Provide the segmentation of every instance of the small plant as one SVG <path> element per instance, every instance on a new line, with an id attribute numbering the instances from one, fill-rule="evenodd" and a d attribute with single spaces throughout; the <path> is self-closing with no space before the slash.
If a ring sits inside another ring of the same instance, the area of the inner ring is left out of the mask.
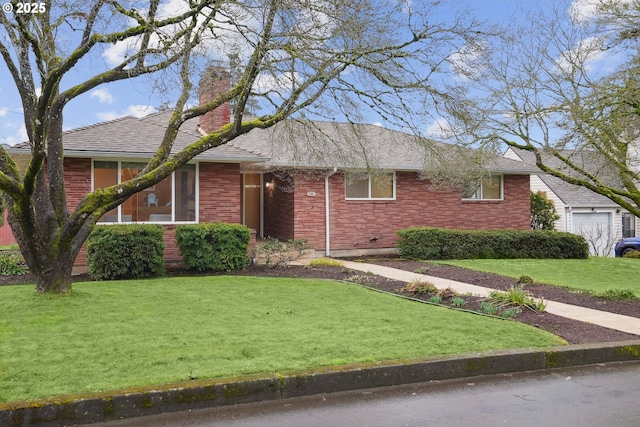
<path id="1" fill-rule="evenodd" d="M 428 274 L 429 270 L 429 267 L 425 266 L 419 268 L 415 270 L 414 269 L 414 273 L 419 274 Z"/>
<path id="2" fill-rule="evenodd" d="M 406 293 L 422 295 L 421 294 L 433 293 L 437 293 L 438 291 L 437 287 L 430 282 L 418 280 L 414 280 L 406 285 L 403 289 Z"/>
<path id="3" fill-rule="evenodd" d="M 523 290 L 521 286 L 516 287 L 512 287 L 505 292 L 501 291 L 495 291 L 491 292 L 487 300 L 501 308 L 512 306 L 519 307 L 526 307 L 535 311 L 544 311 L 546 307 L 546 303 L 541 299 L 537 299 L 531 296 L 529 292 Z"/>
<path id="4" fill-rule="evenodd" d="M 438 291 L 439 294 L 444 298 L 450 298 L 455 297 L 459 295 L 458 292 L 453 289 L 449 287 Z"/>
<path id="5" fill-rule="evenodd" d="M 428 301 L 428 302 L 436 304 L 441 304 L 442 302 L 442 296 L 438 294 L 439 295 L 434 295 L 429 298 Z"/>
<path id="6" fill-rule="evenodd" d="M 24 260 L 19 253 L 9 252 L 0 252 L 0 275 L 20 275 L 25 274 L 27 270 L 24 266 Z"/>
<path id="7" fill-rule="evenodd" d="M 510 307 L 501 311 L 499 315 L 500 317 L 509 318 L 513 318 L 522 311 L 518 308 L 514 307 Z"/>
<path id="8" fill-rule="evenodd" d="M 324 266 L 331 267 L 344 267 L 344 264 L 340 261 L 335 259 L 329 258 L 315 258 L 317 259 L 312 259 L 309 264 L 310 266 L 315 267 L 320 267 Z"/>
<path id="9" fill-rule="evenodd" d="M 366 285 L 372 282 L 370 276 L 365 275 L 356 273 L 352 275 L 345 279 L 348 282 L 354 283 L 362 285 Z"/>
<path id="10" fill-rule="evenodd" d="M 531 285 L 535 283 L 533 278 L 531 276 L 525 275 L 521 275 L 518 280 L 517 283 L 523 285 Z"/>
<path id="11" fill-rule="evenodd" d="M 268 268 L 285 267 L 289 262 L 301 257 L 304 252 L 313 249 L 307 242 L 307 239 L 302 239 L 290 240 L 286 242 L 282 242 L 275 238 L 267 237 L 264 242 L 256 246 L 255 251 L 257 259 L 265 264 Z"/>
<path id="12" fill-rule="evenodd" d="M 455 296 L 454 298 L 453 296 L 451 303 L 453 307 L 461 308 L 465 306 L 467 303 L 465 299 L 461 297 L 457 296 Z"/>
<path id="13" fill-rule="evenodd" d="M 498 311 L 498 308 L 494 305 L 488 302 L 484 301 L 479 303 L 479 308 L 480 312 L 485 314 L 492 315 L 496 315 Z"/>
<path id="14" fill-rule="evenodd" d="M 636 250 L 632 250 L 634 251 L 627 252 L 627 253 L 623 255 L 623 258 L 640 259 L 640 251 Z"/>
<path id="15" fill-rule="evenodd" d="M 604 298 L 619 300 L 633 300 L 637 299 L 637 298 L 633 290 L 629 289 L 613 288 L 606 288 L 604 291 L 598 294 L 599 297 Z"/>

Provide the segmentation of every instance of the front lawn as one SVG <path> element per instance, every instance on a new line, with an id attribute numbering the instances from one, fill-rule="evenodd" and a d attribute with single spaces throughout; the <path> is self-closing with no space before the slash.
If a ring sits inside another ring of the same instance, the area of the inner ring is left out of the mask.
<path id="1" fill-rule="evenodd" d="M 636 259 L 631 259 L 604 257 L 591 257 L 583 260 L 571 259 L 566 260 L 554 259 L 485 259 L 437 261 L 441 263 L 518 278 L 523 275 L 531 276 L 537 283 L 551 284 L 600 294 L 607 289 L 628 289 L 633 291 L 636 297 L 640 297 L 640 261 Z"/>
<path id="2" fill-rule="evenodd" d="M 168 278 L 140 281 L 74 283 L 73 294 L 66 297 L 36 295 L 32 286 L 9 286 L 0 288 L 0 402 L 4 402 L 67 394 L 74 394 L 200 379 L 259 373 L 270 373 L 344 364 L 474 352 L 507 348 L 542 347 L 563 344 L 558 337 L 519 323 L 488 318 L 426 305 L 332 281 L 230 276 Z"/>

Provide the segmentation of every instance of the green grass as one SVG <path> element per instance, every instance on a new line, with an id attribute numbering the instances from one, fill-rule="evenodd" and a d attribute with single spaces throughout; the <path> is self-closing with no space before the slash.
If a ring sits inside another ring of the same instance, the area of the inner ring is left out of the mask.
<path id="1" fill-rule="evenodd" d="M 534 259 L 502 259 L 458 260 L 437 261 L 441 263 L 481 271 L 490 272 L 515 278 L 525 275 L 531 276 L 535 282 L 556 285 L 599 294 L 603 294 L 608 289 L 629 289 L 640 299 L 640 261 L 633 259 L 602 257 L 592 257 L 584 260 Z"/>
<path id="2" fill-rule="evenodd" d="M 0 402 L 12 401 L 68 394 L 78 394 L 123 388 L 238 375 L 281 372 L 335 365 L 464 353 L 506 348 L 543 347 L 564 343 L 557 337 L 519 323 L 497 320 L 426 305 L 332 281 L 218 276 L 191 278 L 168 278 L 138 281 L 75 283 L 72 295 L 66 297 L 37 295 L 31 286 L 0 287 Z"/>

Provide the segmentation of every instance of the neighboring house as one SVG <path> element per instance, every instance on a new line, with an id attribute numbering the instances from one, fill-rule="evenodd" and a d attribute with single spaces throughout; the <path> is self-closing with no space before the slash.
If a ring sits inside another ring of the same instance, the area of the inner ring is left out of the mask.
<path id="1" fill-rule="evenodd" d="M 536 192 L 540 191 L 546 194 L 547 198 L 552 201 L 560 217 L 555 223 L 556 230 L 569 232 L 581 235 L 589 242 L 591 255 L 600 255 L 613 256 L 613 250 L 616 242 L 623 237 L 635 237 L 637 218 L 609 199 L 586 188 L 568 183 L 558 178 L 543 173 L 539 173 L 531 176 L 531 191 Z M 533 153 L 523 150 L 508 148 L 504 155 L 505 158 L 521 161 L 530 164 L 535 164 L 535 157 Z"/>
<path id="2" fill-rule="evenodd" d="M 412 226 L 428 226 L 464 229 L 528 229 L 530 225 L 529 175 L 536 171 L 530 165 L 500 157 L 494 158 L 488 175 L 464 194 L 461 190 L 432 186 L 421 177 L 427 155 L 419 140 L 413 136 L 372 125 L 287 121 L 267 130 L 255 130 L 224 145 L 207 151 L 160 183 L 133 196 L 122 205 L 102 217 L 101 223 L 151 222 L 165 225 L 166 258 L 168 262 L 178 262 L 180 258 L 175 242 L 175 225 L 219 221 L 244 224 L 254 230 L 258 238 L 270 236 L 283 240 L 305 238 L 318 251 L 335 256 L 364 253 L 386 253 L 395 251 L 397 230 Z M 111 185 L 135 175 L 151 156 L 162 137 L 169 112 L 162 112 L 142 118 L 127 117 L 64 132 L 65 156 L 65 175 L 69 204 L 72 209 L 84 194 L 93 189 Z M 229 121 L 229 109 L 184 124 L 176 140 L 176 150 Z M 25 144 L 10 149 L 17 162 L 24 161 L 30 154 Z M 78 265 L 86 262 L 84 252 L 78 257 Z"/>

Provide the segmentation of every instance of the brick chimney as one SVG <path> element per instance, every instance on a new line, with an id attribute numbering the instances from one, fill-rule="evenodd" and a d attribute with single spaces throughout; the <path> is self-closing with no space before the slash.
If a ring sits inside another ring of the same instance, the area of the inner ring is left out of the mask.
<path id="1" fill-rule="evenodd" d="M 199 83 L 199 99 L 200 105 L 203 105 L 221 94 L 230 90 L 230 73 L 225 68 L 217 66 L 213 66 L 206 70 Z M 216 109 L 207 113 L 200 117 L 200 128 L 207 134 L 212 132 L 229 123 L 230 123 L 230 103 L 225 103 Z"/>

